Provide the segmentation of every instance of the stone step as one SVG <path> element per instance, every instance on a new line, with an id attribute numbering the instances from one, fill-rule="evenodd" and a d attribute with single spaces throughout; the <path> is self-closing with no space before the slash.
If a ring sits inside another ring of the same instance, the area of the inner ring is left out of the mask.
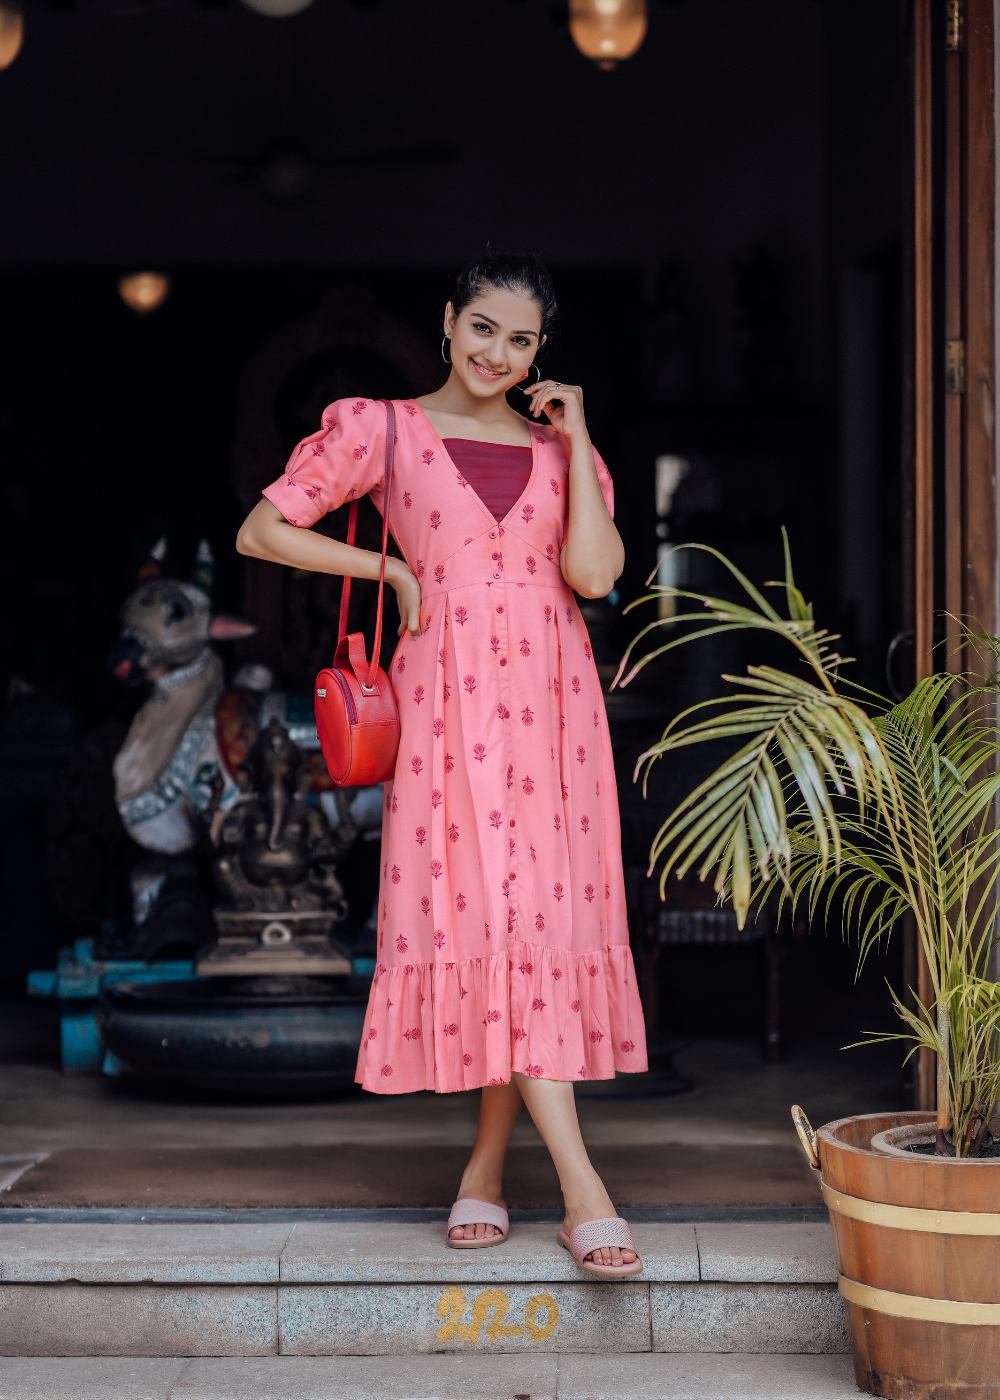
<path id="1" fill-rule="evenodd" d="M 0 1362 L 0 1400 L 513 1400 L 857 1400 L 858 1394 L 848 1356 L 763 1356 L 742 1354 L 650 1354 L 613 1357 L 542 1352 L 529 1356 L 452 1356 L 227 1359 L 79 1358 L 12 1358 Z"/>
<path id="2" fill-rule="evenodd" d="M 611 1283 L 585 1273 L 555 1241 L 556 1224 L 516 1224 L 504 1246 L 478 1250 L 447 1249 L 443 1225 L 349 1221 L 272 1224 L 143 1225 L 139 1224 L 0 1224 L 0 1355 L 123 1357 L 409 1356 L 424 1353 L 674 1353 L 837 1354 L 849 1351 L 828 1226 L 816 1224 L 635 1224 L 634 1232 L 645 1270 L 634 1279 Z"/>

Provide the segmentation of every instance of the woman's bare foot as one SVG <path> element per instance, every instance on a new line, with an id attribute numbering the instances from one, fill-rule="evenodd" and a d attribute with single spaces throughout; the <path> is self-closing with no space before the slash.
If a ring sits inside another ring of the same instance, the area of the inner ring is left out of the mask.
<path id="1" fill-rule="evenodd" d="M 470 1160 L 465 1170 L 457 1199 L 474 1199 L 506 1208 L 501 1192 L 504 1157 L 512 1129 L 523 1104 L 519 1089 L 512 1081 L 506 1084 L 486 1086 L 482 1091 L 480 1114 L 476 1140 Z M 483 1221 L 472 1225 L 456 1226 L 448 1233 L 451 1240 L 480 1240 L 503 1235 L 500 1228 Z"/>
<path id="2" fill-rule="evenodd" d="M 569 1236 L 577 1226 L 593 1220 L 617 1217 L 617 1213 L 599 1178 L 595 1172 L 593 1186 L 580 1198 L 571 1203 L 567 1201 L 563 1228 Z M 617 1246 L 605 1246 L 590 1252 L 583 1257 L 595 1263 L 617 1267 L 634 1263 L 637 1256 L 633 1250 L 621 1249 Z"/>
<path id="3" fill-rule="evenodd" d="M 506 1205 L 496 1183 L 485 1181 L 473 1175 L 470 1168 L 466 1169 L 456 1200 L 471 1199 L 497 1205 L 505 1209 Z M 449 1233 L 450 1240 L 480 1240 L 502 1235 L 502 1230 L 494 1225 L 483 1222 L 453 1227 Z"/>
<path id="4" fill-rule="evenodd" d="M 449 1240 L 480 1240 L 502 1235 L 502 1230 L 489 1223 L 478 1222 L 474 1224 L 468 1224 L 464 1226 L 455 1226 L 449 1233 Z M 504 1205 L 503 1200 L 499 1200 L 494 1204 Z"/>

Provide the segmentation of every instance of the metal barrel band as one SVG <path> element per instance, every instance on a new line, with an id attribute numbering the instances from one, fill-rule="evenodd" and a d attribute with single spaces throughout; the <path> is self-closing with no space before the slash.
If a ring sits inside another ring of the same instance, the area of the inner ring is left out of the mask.
<path id="1" fill-rule="evenodd" d="M 862 1284 L 838 1274 L 838 1290 L 846 1301 L 866 1309 L 897 1318 L 963 1325 L 1000 1327 L 1000 1303 L 974 1303 L 896 1293 Z"/>
<path id="2" fill-rule="evenodd" d="M 1000 1213 L 959 1212 L 900 1206 L 856 1198 L 834 1190 L 826 1182 L 822 1182 L 822 1194 L 829 1209 L 837 1214 L 869 1224 L 924 1233 L 970 1236 L 1000 1236 Z"/>

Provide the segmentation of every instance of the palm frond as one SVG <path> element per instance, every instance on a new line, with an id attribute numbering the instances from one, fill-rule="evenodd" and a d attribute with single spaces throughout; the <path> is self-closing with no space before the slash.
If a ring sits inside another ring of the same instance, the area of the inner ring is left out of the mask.
<path id="1" fill-rule="evenodd" d="M 749 741 L 715 770 L 671 814 L 656 835 L 651 853 L 651 867 L 664 858 L 661 893 L 670 869 L 682 877 L 698 862 L 701 880 L 716 867 L 715 889 L 722 891 L 731 869 L 741 873 L 731 892 L 739 923 L 743 927 L 751 899 L 751 876 L 744 868 L 743 853 L 753 852 L 756 867 L 765 880 L 774 871 L 787 880 L 791 857 L 788 804 L 779 767 L 787 774 L 811 821 L 824 877 L 830 865 L 839 869 L 841 854 L 841 826 L 831 794 L 846 795 L 849 780 L 861 820 L 872 802 L 894 815 L 897 804 L 893 775 L 874 723 L 859 705 L 835 692 L 770 667 L 751 667 L 747 677 L 723 677 L 738 689 L 736 695 L 690 707 L 668 726 L 659 742 L 639 756 L 635 776 L 669 752 L 711 739 L 750 736 Z M 684 719 L 727 700 L 738 707 L 685 726 Z"/>
<path id="2" fill-rule="evenodd" d="M 795 584 L 787 538 L 783 531 L 785 575 L 783 586 L 788 617 L 783 617 L 718 550 L 692 544 L 723 564 L 747 595 L 746 604 L 680 589 L 655 589 L 652 594 L 699 604 L 710 616 L 701 623 L 694 611 L 647 625 L 628 649 L 613 684 L 627 685 L 653 658 L 691 641 L 731 631 L 752 629 L 785 639 L 812 671 L 807 677 L 765 666 L 749 666 L 745 676 L 723 676 L 731 691 L 683 710 L 636 762 L 647 785 L 653 764 L 672 752 L 720 740 L 735 748 L 673 811 L 657 833 L 650 852 L 650 874 L 661 860 L 661 898 L 671 871 L 682 877 L 695 867 L 702 881 L 712 874 L 719 899 L 731 899 L 741 928 L 753 903 L 805 904 L 810 918 L 838 911 L 846 929 L 858 933 L 859 967 L 910 911 L 931 973 L 932 1002 L 911 1008 L 893 991 L 895 1011 L 904 1028 L 872 1035 L 864 1041 L 896 1039 L 933 1050 L 940 1060 L 943 1096 L 938 1125 L 949 1121 L 957 1155 L 976 1150 L 1000 1095 L 1000 986 L 986 977 L 1000 877 L 1000 840 L 996 817 L 1000 795 L 1000 736 L 996 714 L 1000 680 L 1000 639 L 964 630 L 965 643 L 993 666 L 987 686 L 972 675 L 940 674 L 921 680 L 898 705 L 855 689 L 845 695 L 833 636 L 815 624 L 811 608 Z M 633 662 L 634 647 L 658 625 L 679 629 L 696 626 Z"/>

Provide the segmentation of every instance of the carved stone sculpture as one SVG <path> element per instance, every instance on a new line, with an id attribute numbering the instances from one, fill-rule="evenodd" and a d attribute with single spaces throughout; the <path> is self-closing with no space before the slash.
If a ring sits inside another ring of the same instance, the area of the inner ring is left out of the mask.
<path id="1" fill-rule="evenodd" d="M 330 940 L 334 929 L 348 913 L 335 867 L 356 834 L 341 795 L 337 793 L 340 824 L 333 833 L 321 811 L 305 799 L 313 777 L 310 765 L 282 722 L 273 717 L 260 733 L 235 775 L 241 796 L 226 810 L 221 810 L 221 781 L 217 781 L 218 797 L 204 816 L 215 851 L 212 876 L 222 902 L 213 911 L 220 938 L 201 958 L 195 971 L 211 976 L 346 976 L 353 970 L 349 956 Z"/>

